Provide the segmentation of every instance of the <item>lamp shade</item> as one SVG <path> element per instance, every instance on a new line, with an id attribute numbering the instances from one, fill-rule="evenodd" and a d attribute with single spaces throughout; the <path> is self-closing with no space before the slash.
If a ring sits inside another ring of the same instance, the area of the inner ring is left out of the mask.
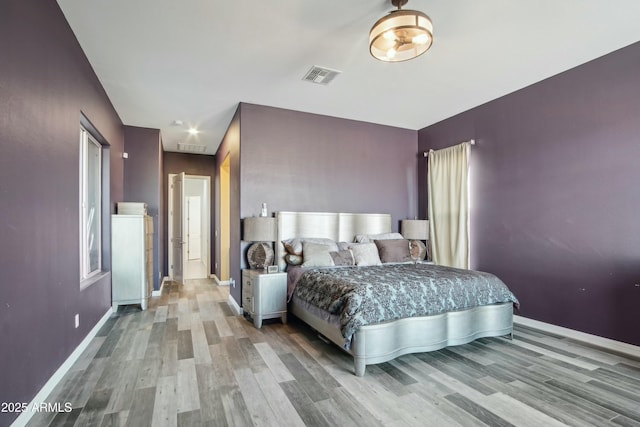
<path id="1" fill-rule="evenodd" d="M 272 242 L 276 240 L 276 219 L 272 217 L 248 217 L 244 219 L 244 241 L 263 242 Z"/>
<path id="2" fill-rule="evenodd" d="M 429 239 L 429 220 L 401 220 L 401 232 L 402 236 L 406 239 L 425 240 Z"/>
<path id="3" fill-rule="evenodd" d="M 369 36 L 370 52 L 372 56 L 379 60 L 387 62 L 399 62 L 412 59 L 424 53 L 431 47 L 433 40 L 433 27 L 432 22 L 428 16 L 420 11 L 399 9 L 407 0 L 392 0 L 393 4 L 399 6 L 398 10 L 394 10 L 384 17 L 380 19 L 373 25 Z"/>

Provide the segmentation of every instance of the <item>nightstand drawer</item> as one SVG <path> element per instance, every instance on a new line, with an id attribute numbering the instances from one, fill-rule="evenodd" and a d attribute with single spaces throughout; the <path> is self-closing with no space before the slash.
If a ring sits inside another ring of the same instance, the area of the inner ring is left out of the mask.
<path id="1" fill-rule="evenodd" d="M 254 312 L 253 298 L 252 297 L 247 295 L 243 295 L 242 302 L 242 306 L 243 310 L 247 312 L 252 313 Z"/>
<path id="2" fill-rule="evenodd" d="M 250 313 L 254 313 L 253 298 L 253 287 L 251 274 L 248 274 L 245 270 L 242 275 L 242 305 L 244 310 Z"/>

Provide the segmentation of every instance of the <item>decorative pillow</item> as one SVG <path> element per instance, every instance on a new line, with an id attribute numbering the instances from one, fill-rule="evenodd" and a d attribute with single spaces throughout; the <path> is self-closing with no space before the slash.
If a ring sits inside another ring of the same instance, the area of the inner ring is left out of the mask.
<path id="1" fill-rule="evenodd" d="M 330 252 L 330 256 L 333 258 L 334 265 L 339 266 L 351 266 L 355 265 L 355 261 L 351 250 L 347 249 L 346 250 L 334 251 Z"/>
<path id="2" fill-rule="evenodd" d="M 330 253 L 334 248 L 329 245 L 305 241 L 302 243 L 303 249 L 303 260 L 302 267 L 314 267 L 333 266 L 334 263 Z"/>
<path id="3" fill-rule="evenodd" d="M 355 235 L 355 242 L 360 243 L 372 243 L 376 240 L 402 239 L 404 238 L 400 233 L 395 232 L 391 233 L 372 234 L 368 235 Z"/>
<path id="4" fill-rule="evenodd" d="M 419 240 L 410 240 L 409 244 L 410 250 L 411 260 L 424 260 L 427 255 L 427 247 L 423 241 Z"/>
<path id="5" fill-rule="evenodd" d="M 300 255 L 286 254 L 284 258 L 286 263 L 289 265 L 301 265 L 303 262 L 303 257 Z"/>
<path id="6" fill-rule="evenodd" d="M 376 245 L 373 243 L 364 243 L 360 244 L 353 244 L 350 248 L 353 254 L 354 259 L 357 266 L 381 265 L 381 263 Z"/>
<path id="7" fill-rule="evenodd" d="M 386 240 L 373 240 L 376 246 L 382 263 L 394 263 L 411 261 L 411 259 L 409 240 L 403 239 L 390 239 Z"/>
<path id="8" fill-rule="evenodd" d="M 338 251 L 337 243 L 333 240 L 328 238 L 317 238 L 295 237 L 297 238 L 286 239 L 282 241 L 283 244 L 288 253 L 295 255 L 303 255 L 303 242 L 308 242 L 329 245 L 334 248 L 330 250 Z"/>
<path id="9" fill-rule="evenodd" d="M 348 250 L 353 243 L 351 242 L 347 242 L 339 241 L 341 242 L 337 242 L 338 250 L 339 251 L 343 251 Z"/>

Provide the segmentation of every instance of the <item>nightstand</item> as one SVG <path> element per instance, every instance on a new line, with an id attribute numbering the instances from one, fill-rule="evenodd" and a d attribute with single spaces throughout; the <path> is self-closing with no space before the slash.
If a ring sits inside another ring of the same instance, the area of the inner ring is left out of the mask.
<path id="1" fill-rule="evenodd" d="M 263 319 L 277 318 L 280 317 L 283 323 L 286 323 L 287 317 L 287 273 L 282 272 L 269 274 L 262 270 L 254 270 L 246 269 L 242 271 L 242 300 L 243 310 L 251 315 L 256 328 L 261 328 Z"/>

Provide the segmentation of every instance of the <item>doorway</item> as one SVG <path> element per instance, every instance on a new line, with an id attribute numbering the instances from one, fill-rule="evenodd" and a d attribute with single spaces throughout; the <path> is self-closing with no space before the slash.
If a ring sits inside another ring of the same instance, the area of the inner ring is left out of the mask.
<path id="1" fill-rule="evenodd" d="M 229 259 L 230 249 L 230 190 L 230 156 L 227 154 L 220 168 L 220 271 L 220 275 L 219 279 L 221 283 L 228 284 L 229 279 L 230 263 Z"/>
<path id="2" fill-rule="evenodd" d="M 181 195 L 179 191 L 172 191 L 173 186 L 169 185 L 168 199 L 168 206 L 179 206 L 173 198 L 181 196 L 181 214 L 174 215 L 170 208 L 168 214 L 169 221 L 168 240 L 172 242 L 179 233 L 180 228 L 182 232 L 182 240 L 184 247 L 182 260 L 177 260 L 171 250 L 168 255 L 169 265 L 169 274 L 172 280 L 176 280 L 176 274 L 182 268 L 182 279 L 203 279 L 209 277 L 211 261 L 210 227 L 211 185 L 210 176 L 184 175 Z M 174 179 L 175 174 L 169 174 L 169 184 Z M 181 266 L 176 265 L 182 261 Z"/>

